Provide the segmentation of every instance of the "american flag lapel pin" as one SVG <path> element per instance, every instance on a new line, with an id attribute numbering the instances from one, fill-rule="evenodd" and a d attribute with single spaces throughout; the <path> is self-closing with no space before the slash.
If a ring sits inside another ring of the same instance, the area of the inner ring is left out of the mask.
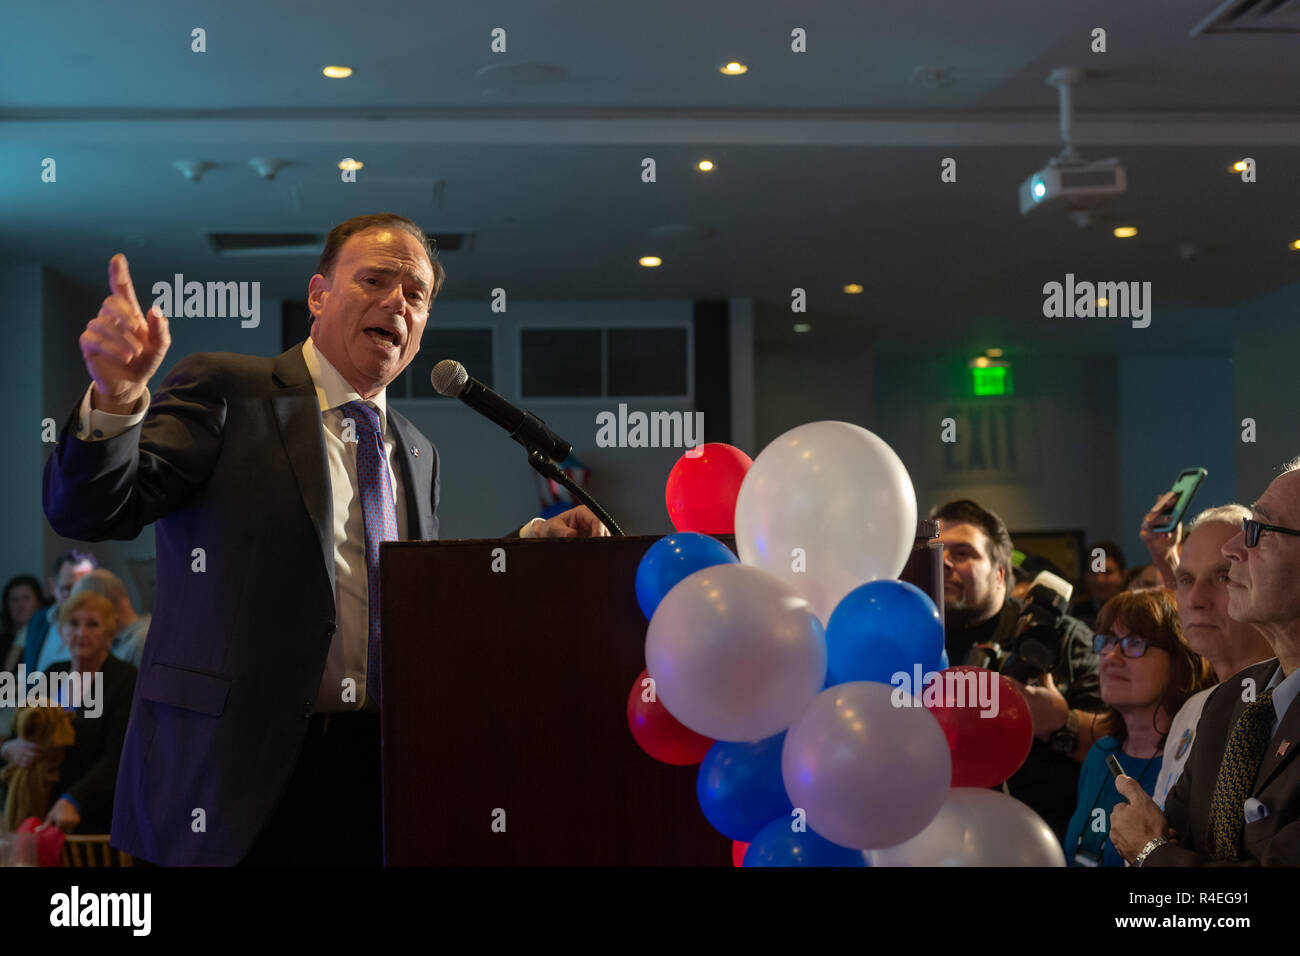
<path id="1" fill-rule="evenodd" d="M 412 446 L 410 450 L 413 456 L 419 458 L 419 450 L 417 446 Z"/>
<path id="2" fill-rule="evenodd" d="M 1283 740 L 1280 745 L 1277 751 L 1277 756 L 1282 757 L 1287 753 L 1291 742 L 1287 740 Z"/>

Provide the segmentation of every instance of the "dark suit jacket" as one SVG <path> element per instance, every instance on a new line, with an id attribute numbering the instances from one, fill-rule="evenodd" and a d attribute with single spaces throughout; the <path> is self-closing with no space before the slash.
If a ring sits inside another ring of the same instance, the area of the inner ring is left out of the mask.
<path id="1" fill-rule="evenodd" d="M 1144 862 L 1143 866 L 1300 866 L 1300 762 L 1295 759 L 1300 747 L 1300 698 L 1288 709 L 1266 751 L 1251 793 L 1268 808 L 1268 815 L 1244 826 L 1240 863 L 1224 863 L 1212 860 L 1208 834 L 1210 803 L 1229 734 L 1244 710 L 1243 681 L 1253 678 L 1256 696 L 1263 692 L 1279 662 L 1275 659 L 1250 666 L 1222 683 L 1206 699 L 1191 752 L 1179 780 L 1167 798 L 1165 812 L 1169 827 L 1175 828 L 1179 843 L 1157 847 Z M 1277 753 L 1287 741 L 1283 756 Z"/>
<path id="2" fill-rule="evenodd" d="M 81 820 L 76 832 L 88 834 L 109 833 L 116 781 L 138 672 L 135 667 L 109 654 L 101 668 L 103 679 L 101 711 L 96 717 L 84 717 L 84 708 L 78 711 L 74 722 L 75 742 L 65 755 L 58 789 L 53 793 L 56 798 L 65 793 L 79 804 Z M 72 669 L 69 662 L 60 662 L 50 667 L 48 674 L 51 679 Z"/>
<path id="3" fill-rule="evenodd" d="M 43 507 L 57 533 L 77 540 L 132 539 L 149 523 L 156 522 L 158 595 L 120 766 L 112 829 L 113 845 L 152 862 L 168 865 L 231 865 L 241 860 L 270 816 L 297 762 L 336 625 L 331 490 L 320 410 L 300 344 L 274 359 L 213 352 L 188 355 L 168 375 L 142 423 L 113 439 L 85 442 L 75 437 L 75 409 L 45 467 Z M 437 450 L 407 419 L 390 407 L 387 413 L 395 434 L 394 468 L 401 468 L 409 527 L 398 530 L 408 538 L 437 539 Z"/>

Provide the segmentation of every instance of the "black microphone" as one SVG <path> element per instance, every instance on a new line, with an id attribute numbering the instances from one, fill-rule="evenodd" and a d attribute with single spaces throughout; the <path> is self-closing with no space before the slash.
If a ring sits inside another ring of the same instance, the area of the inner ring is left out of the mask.
<path id="1" fill-rule="evenodd" d="M 516 407 L 481 382 L 470 377 L 464 367 L 455 360 L 448 359 L 438 362 L 431 374 L 431 381 L 434 388 L 440 395 L 457 398 L 507 431 L 511 437 L 531 452 L 535 450 L 559 463 L 568 457 L 572 446 L 550 430 L 540 418 Z"/>

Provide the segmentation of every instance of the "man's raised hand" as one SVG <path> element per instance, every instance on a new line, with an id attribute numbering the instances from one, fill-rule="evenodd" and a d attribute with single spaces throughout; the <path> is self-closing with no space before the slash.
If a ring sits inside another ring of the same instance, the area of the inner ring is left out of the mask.
<path id="1" fill-rule="evenodd" d="M 126 257 L 119 253 L 110 260 L 109 269 L 110 296 L 105 299 L 98 315 L 89 322 L 79 341 L 86 367 L 95 384 L 92 394 L 92 407 L 104 411 L 122 414 L 131 412 L 147 388 L 148 383 L 161 364 L 171 342 L 168 319 L 155 309 L 143 314 L 131 281 Z"/>

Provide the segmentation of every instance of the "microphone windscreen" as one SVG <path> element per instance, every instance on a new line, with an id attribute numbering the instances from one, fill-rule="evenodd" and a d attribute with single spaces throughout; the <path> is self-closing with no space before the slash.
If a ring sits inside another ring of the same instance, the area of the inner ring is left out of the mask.
<path id="1" fill-rule="evenodd" d="M 447 359 L 438 362 L 431 374 L 431 382 L 435 390 L 441 395 L 448 397 L 458 397 L 464 388 L 469 378 L 467 371 L 458 361 Z"/>

